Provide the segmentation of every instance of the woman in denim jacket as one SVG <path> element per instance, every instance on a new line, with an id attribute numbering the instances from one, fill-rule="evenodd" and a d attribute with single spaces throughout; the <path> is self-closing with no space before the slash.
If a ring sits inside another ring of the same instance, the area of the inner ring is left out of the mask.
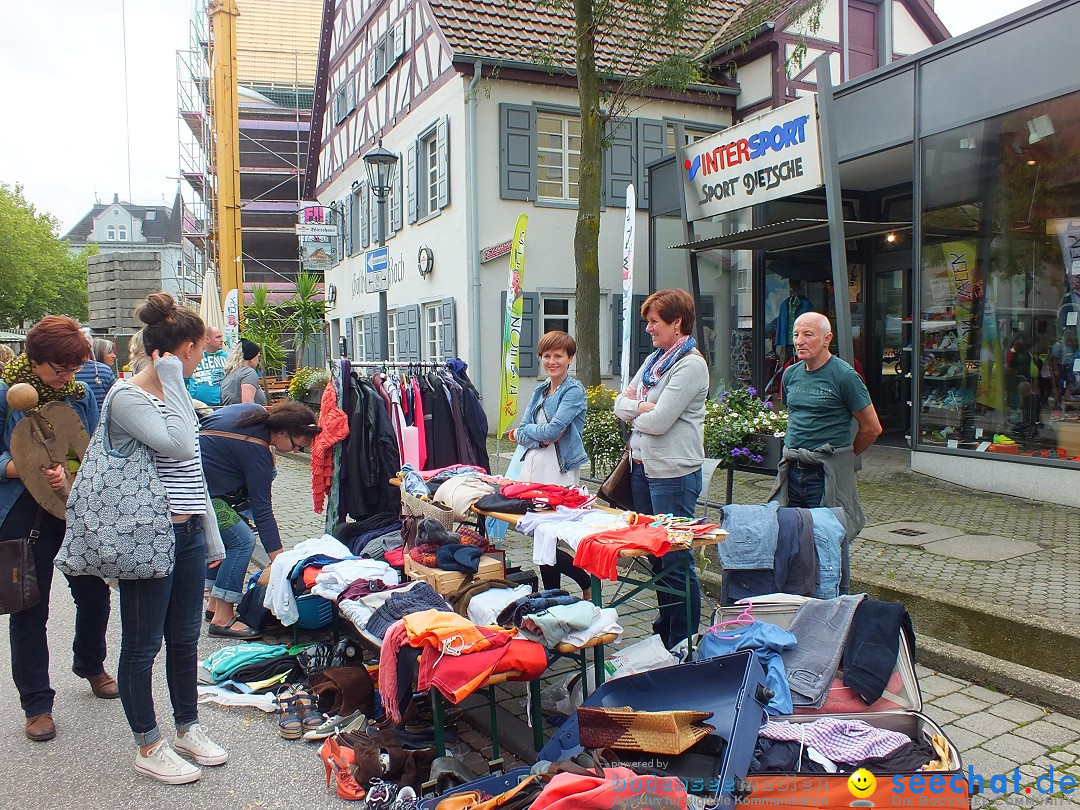
<path id="1" fill-rule="evenodd" d="M 518 480 L 526 482 L 576 486 L 580 475 L 580 468 L 587 458 L 582 439 L 587 405 L 585 387 L 567 373 L 576 351 L 576 342 L 569 334 L 559 331 L 544 333 L 538 345 L 538 355 L 549 379 L 537 385 L 519 426 L 509 432 L 509 438 L 526 449 Z M 540 565 L 540 574 L 545 589 L 559 588 L 562 573 L 568 575 L 581 587 L 586 599 L 591 598 L 591 579 L 587 573 L 574 565 L 572 556 L 563 550 L 557 550 L 555 565 Z"/>

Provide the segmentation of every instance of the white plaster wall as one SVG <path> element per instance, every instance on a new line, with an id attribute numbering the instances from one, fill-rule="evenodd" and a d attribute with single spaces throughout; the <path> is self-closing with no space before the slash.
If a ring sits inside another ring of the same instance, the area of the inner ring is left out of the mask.
<path id="1" fill-rule="evenodd" d="M 976 458 L 921 452 L 911 452 L 911 467 L 913 471 L 978 490 L 1015 496 L 1080 508 L 1080 470 L 1062 469 L 1032 465 L 1026 465 L 995 459 L 992 454 L 983 454 Z"/>
<path id="2" fill-rule="evenodd" d="M 900 0 L 895 0 L 892 4 L 893 14 L 893 52 L 898 55 L 909 55 L 928 48 L 932 43 L 916 22 Z"/>
<path id="3" fill-rule="evenodd" d="M 773 82 L 773 57 L 771 53 L 750 62 L 738 69 L 737 76 L 741 91 L 737 99 L 737 107 L 741 109 L 766 99 L 771 99 Z"/>
<path id="4" fill-rule="evenodd" d="M 806 15 L 795 24 L 789 26 L 784 30 L 788 33 L 799 34 L 819 40 L 835 43 L 840 43 L 841 17 L 841 6 L 839 0 L 827 0 L 822 10 L 819 29 L 813 32 L 809 31 L 809 15 Z"/>
<path id="5" fill-rule="evenodd" d="M 142 220 L 130 214 L 124 207 L 115 204 L 106 209 L 94 220 L 92 232 L 88 240 L 94 242 L 106 242 L 106 229 L 108 225 L 126 225 L 129 232 L 127 242 L 134 243 L 144 243 L 145 239 L 142 234 Z"/>

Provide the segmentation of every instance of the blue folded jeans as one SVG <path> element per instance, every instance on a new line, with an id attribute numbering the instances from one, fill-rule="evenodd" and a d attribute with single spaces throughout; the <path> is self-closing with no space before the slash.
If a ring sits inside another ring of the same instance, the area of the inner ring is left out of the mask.
<path id="1" fill-rule="evenodd" d="M 844 646 L 856 608 L 867 595 L 860 594 L 825 600 L 811 599 L 800 606 L 788 630 L 798 639 L 795 648 L 782 654 L 794 705 L 821 707 L 824 702 L 842 656 Z"/>

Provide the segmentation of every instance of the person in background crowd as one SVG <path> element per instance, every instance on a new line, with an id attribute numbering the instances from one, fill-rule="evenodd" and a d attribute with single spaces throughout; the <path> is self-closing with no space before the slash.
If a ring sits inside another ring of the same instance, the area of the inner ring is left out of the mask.
<path id="1" fill-rule="evenodd" d="M 228 357 L 224 366 L 225 376 L 220 387 L 222 405 L 229 405 L 253 402 L 260 405 L 266 405 L 266 395 L 262 388 L 257 370 L 261 357 L 261 350 L 257 344 L 245 338 L 241 338 Z"/>
<path id="2" fill-rule="evenodd" d="M 229 759 L 226 751 L 211 740 L 198 718 L 197 668 L 206 563 L 222 560 L 224 553 L 201 465 L 196 420 L 183 378 L 192 373 L 203 357 L 204 325 L 198 314 L 177 305 L 170 294 L 153 292 L 134 314 L 143 323 L 142 342 L 152 361 L 113 394 L 106 426 L 115 452 L 129 456 L 141 443 L 153 453 L 160 480 L 166 490 L 175 540 L 175 561 L 168 577 L 120 580 L 121 651 L 117 677 L 125 714 L 139 748 L 135 761 L 135 771 L 169 784 L 189 783 L 201 777 L 201 770 L 178 755 L 177 751 L 188 754 L 200 765 L 222 765 Z M 177 733 L 173 747 L 162 736 L 155 713 L 152 685 L 153 666 L 164 639 L 166 645 L 165 670 Z M 139 492 L 120 497 L 136 498 Z"/>
<path id="3" fill-rule="evenodd" d="M 1 374 L 7 363 L 14 359 L 15 355 L 14 351 L 6 344 L 0 344 L 0 372 Z"/>
<path id="4" fill-rule="evenodd" d="M 92 390 L 95 396 L 99 414 L 106 395 L 116 380 L 114 366 L 116 358 L 115 345 L 112 341 L 98 338 L 91 341 L 94 356 L 90 359 L 76 375 L 76 380 L 83 383 Z"/>
<path id="5" fill-rule="evenodd" d="M 129 361 L 127 367 L 132 373 L 138 373 L 146 367 L 150 360 L 147 356 L 144 349 L 142 337 L 142 329 L 138 329 L 131 337 L 128 345 Z"/>
<path id="6" fill-rule="evenodd" d="M 26 333 L 26 352 L 5 365 L 0 385 L 0 539 L 26 538 L 39 520 L 39 535 L 32 549 L 41 598 L 37 604 L 9 616 L 9 633 L 12 675 L 26 716 L 25 736 L 36 742 L 51 740 L 57 733 L 52 715 L 55 693 L 50 684 L 47 628 L 54 560 L 65 534 L 66 523 L 43 510 L 22 483 L 21 474 L 33 474 L 19 468 L 9 452 L 13 429 L 24 417 L 24 412 L 8 408 L 7 395 L 11 386 L 26 382 L 37 391 L 40 405 L 56 401 L 68 403 L 91 434 L 98 424 L 99 412 L 93 392 L 74 379 L 78 370 L 90 359 L 90 348 L 76 320 L 62 316 L 46 316 Z M 73 672 L 88 680 L 96 697 L 109 699 L 118 697 L 117 682 L 103 669 L 106 656 L 106 633 L 110 612 L 110 587 L 97 576 L 67 577 L 76 608 L 73 648 Z M 53 489 L 61 490 L 68 481 L 63 464 L 43 472 Z"/>
<path id="7" fill-rule="evenodd" d="M 631 481 L 635 510 L 645 514 L 671 513 L 676 516 L 693 517 L 702 486 L 702 466 L 704 459 L 704 407 L 708 389 L 708 368 L 692 334 L 696 311 L 692 297 L 683 289 L 659 290 L 648 297 L 640 309 L 655 350 L 638 370 L 627 389 L 616 397 L 615 414 L 631 425 Z M 654 573 L 679 561 L 679 555 L 685 555 L 689 573 L 690 627 L 686 627 L 686 603 L 658 594 L 660 613 L 653 629 L 670 649 L 696 631 L 700 622 L 701 596 L 695 566 L 689 551 L 672 551 L 662 558 L 649 557 Z M 683 572 L 677 569 L 657 582 L 682 591 L 685 586 Z"/>
<path id="8" fill-rule="evenodd" d="M 576 341 L 567 332 L 553 331 L 543 335 L 537 349 L 541 363 L 548 376 L 547 380 L 537 385 L 519 426 L 509 432 L 509 438 L 526 448 L 518 481 L 573 486 L 578 484 L 581 466 L 587 459 L 582 439 L 587 405 L 586 393 L 583 384 L 567 374 L 576 352 Z M 573 556 L 561 549 L 557 549 L 555 565 L 540 565 L 540 575 L 545 589 L 560 588 L 562 574 L 571 578 L 582 590 L 584 599 L 591 600 L 591 576 L 573 564 Z"/>
<path id="9" fill-rule="evenodd" d="M 202 420 L 200 435 L 202 463 L 226 553 L 225 559 L 219 567 L 208 571 L 210 636 L 251 639 L 261 636 L 260 632 L 247 626 L 236 617 L 235 608 L 240 599 L 255 540 L 254 533 L 238 511 L 253 518 L 261 543 L 272 561 L 281 553 L 282 545 L 271 499 L 272 482 L 275 474 L 273 450 L 282 453 L 309 447 L 314 437 L 320 432 L 315 415 L 304 405 L 288 400 L 265 408 L 252 402 L 222 407 Z"/>
<path id="10" fill-rule="evenodd" d="M 784 373 L 782 384 L 783 402 L 787 408 L 789 420 L 784 442 L 784 451 L 770 500 L 779 502 L 782 506 L 812 508 L 823 506 L 843 507 L 847 532 L 841 547 L 841 569 L 840 594 L 848 594 L 850 579 L 850 541 L 866 523 L 856 488 L 856 475 L 859 455 L 873 444 L 883 430 L 864 382 L 849 364 L 829 352 L 832 336 L 830 320 L 820 312 L 802 314 L 795 322 L 794 335 L 797 362 Z M 852 419 L 858 423 L 858 431 L 852 435 Z"/>
<path id="11" fill-rule="evenodd" d="M 225 376 L 225 365 L 228 355 L 224 348 L 224 337 L 221 329 L 209 325 L 206 331 L 206 345 L 203 358 L 189 381 L 189 392 L 193 398 L 205 404 L 214 406 L 221 405 L 221 384 Z"/>

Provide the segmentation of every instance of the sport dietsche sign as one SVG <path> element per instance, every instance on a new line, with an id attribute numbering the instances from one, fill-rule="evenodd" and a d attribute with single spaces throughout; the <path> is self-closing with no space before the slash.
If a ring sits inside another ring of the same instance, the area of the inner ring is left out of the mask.
<path id="1" fill-rule="evenodd" d="M 816 101 L 815 96 L 808 96 L 682 148 L 683 184 L 688 220 L 693 221 L 821 187 L 822 179 Z"/>

